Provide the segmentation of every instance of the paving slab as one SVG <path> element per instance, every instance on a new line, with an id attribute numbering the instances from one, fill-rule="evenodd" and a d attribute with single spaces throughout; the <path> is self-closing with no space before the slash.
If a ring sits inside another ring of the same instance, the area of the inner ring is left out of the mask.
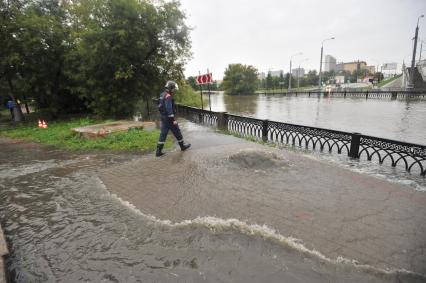
<path id="1" fill-rule="evenodd" d="M 265 224 L 284 236 L 300 239 L 307 248 L 316 250 L 330 258 L 344 257 L 366 264 L 385 269 L 404 269 L 426 275 L 426 193 L 401 184 L 393 183 L 367 175 L 355 172 L 331 163 L 288 150 L 281 150 L 219 133 L 211 129 L 188 122 L 180 122 L 186 141 L 192 142 L 192 148 L 184 153 L 174 149 L 161 158 L 156 158 L 152 155 L 100 171 L 98 175 L 108 189 L 122 199 L 131 203 L 144 213 L 177 222 L 204 216 L 213 216 L 225 219 L 234 218 L 253 224 Z"/>
<path id="2" fill-rule="evenodd" d="M 0 283 L 6 283 L 6 268 L 5 264 L 4 259 L 9 253 L 1 225 L 0 226 Z"/>
<path id="3" fill-rule="evenodd" d="M 2 257 L 8 255 L 9 252 L 8 251 L 7 245 L 4 237 L 3 231 L 1 225 L 0 226 L 0 256 Z"/>

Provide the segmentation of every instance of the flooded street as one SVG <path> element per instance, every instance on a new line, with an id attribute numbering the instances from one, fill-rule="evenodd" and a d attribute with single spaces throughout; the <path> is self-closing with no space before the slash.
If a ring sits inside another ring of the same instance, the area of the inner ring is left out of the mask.
<path id="1" fill-rule="evenodd" d="M 335 97 L 331 98 L 302 95 L 297 96 L 269 95 L 229 96 L 220 92 L 211 96 L 212 111 L 223 111 L 257 118 L 302 125 L 318 127 L 349 132 L 358 132 L 363 134 L 413 143 L 426 144 L 426 100 L 403 100 L 354 98 Z"/>
<path id="2" fill-rule="evenodd" d="M 211 216 L 173 223 L 165 219 L 159 220 L 155 217 L 145 214 L 128 202 L 111 193 L 97 176 L 97 172 L 128 162 L 138 162 L 142 156 L 129 154 L 70 154 L 51 148 L 46 148 L 33 144 L 1 140 L 0 163 L 0 218 L 10 249 L 10 254 L 7 263 L 12 282 L 262 282 L 421 282 L 424 278 L 398 271 L 385 272 L 370 266 L 357 266 L 343 259 L 330 259 L 312 250 L 306 248 L 297 241 L 283 236 L 268 228 L 235 220 L 225 220 Z M 253 166 L 253 158 L 242 159 L 237 155 L 229 165 L 236 170 Z M 260 168 L 276 165 L 275 161 L 265 157 Z"/>

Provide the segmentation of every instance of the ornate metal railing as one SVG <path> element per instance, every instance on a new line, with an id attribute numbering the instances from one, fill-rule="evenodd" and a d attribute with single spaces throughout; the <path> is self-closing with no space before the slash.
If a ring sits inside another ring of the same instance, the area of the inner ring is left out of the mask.
<path id="1" fill-rule="evenodd" d="M 360 138 L 359 156 L 366 156 L 368 160 L 372 160 L 373 156 L 377 158 L 380 164 L 387 163 L 394 167 L 402 164 L 407 171 L 411 172 L 413 168 L 417 167 L 422 175 L 424 176 L 426 172 L 425 164 L 426 166 L 426 146 L 413 144 L 392 140 L 362 135 Z"/>
<path id="2" fill-rule="evenodd" d="M 215 112 L 182 105 L 177 105 L 177 111 L 182 115 L 195 122 L 219 128 L 242 136 L 256 139 L 261 141 L 279 144 L 287 144 L 300 147 L 307 149 L 332 152 L 334 151 L 340 154 L 345 153 L 352 158 L 365 158 L 368 160 L 376 160 L 381 164 L 387 164 L 393 167 L 401 167 L 410 172 L 417 172 L 423 176 L 426 176 L 426 145 L 420 145 L 354 133 L 338 131 L 327 129 L 259 119 L 231 114 L 224 112 Z"/>
<path id="3" fill-rule="evenodd" d="M 305 148 L 314 150 L 319 149 L 320 151 L 327 150 L 331 152 L 336 149 L 339 154 L 345 151 L 349 153 L 350 149 L 351 135 L 348 133 L 337 131 L 319 128 L 305 126 L 285 123 L 268 121 L 268 141 L 284 144 L 290 144 L 294 146 L 305 147 Z"/>
<path id="4" fill-rule="evenodd" d="M 284 92 L 278 90 L 274 92 L 266 92 L 258 91 L 257 94 L 270 95 L 300 96 L 299 95 L 314 97 L 322 96 L 327 97 L 350 97 L 363 98 L 370 99 L 368 98 L 391 99 L 426 99 L 426 90 L 412 91 L 406 91 L 384 90 L 367 90 L 361 91 L 353 90 L 331 91 L 330 92 L 324 91 L 296 91 Z"/>
<path id="5" fill-rule="evenodd" d="M 227 129 L 229 132 L 238 134 L 247 137 L 252 137 L 258 139 L 262 138 L 262 128 L 263 130 L 262 120 L 230 114 L 226 114 L 225 120 L 227 117 L 227 122 L 225 122 L 227 125 Z"/>

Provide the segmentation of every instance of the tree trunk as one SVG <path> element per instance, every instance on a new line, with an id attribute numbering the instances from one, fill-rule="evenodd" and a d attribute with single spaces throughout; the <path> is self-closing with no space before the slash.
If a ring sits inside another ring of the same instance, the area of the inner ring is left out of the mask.
<path id="1" fill-rule="evenodd" d="M 30 114 L 29 108 L 26 96 L 24 95 L 26 94 L 23 94 L 24 102 L 25 107 L 27 115 L 28 114 Z"/>
<path id="2" fill-rule="evenodd" d="M 24 120 L 24 117 L 21 108 L 17 103 L 14 93 L 14 87 L 11 79 L 8 75 L 7 77 L 8 83 L 10 90 L 10 96 L 15 104 L 15 106 L 12 111 L 13 111 L 14 115 L 13 116 L 15 122 L 20 122 Z"/>

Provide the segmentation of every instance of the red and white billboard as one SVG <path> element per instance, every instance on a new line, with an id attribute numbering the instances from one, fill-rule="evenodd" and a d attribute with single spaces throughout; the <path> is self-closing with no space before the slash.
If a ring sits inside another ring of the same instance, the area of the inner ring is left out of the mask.
<path id="1" fill-rule="evenodd" d="M 200 75 L 196 77 L 196 81 L 197 85 L 199 85 L 208 84 L 213 82 L 212 77 L 212 73 L 207 73 L 209 74 Z"/>

